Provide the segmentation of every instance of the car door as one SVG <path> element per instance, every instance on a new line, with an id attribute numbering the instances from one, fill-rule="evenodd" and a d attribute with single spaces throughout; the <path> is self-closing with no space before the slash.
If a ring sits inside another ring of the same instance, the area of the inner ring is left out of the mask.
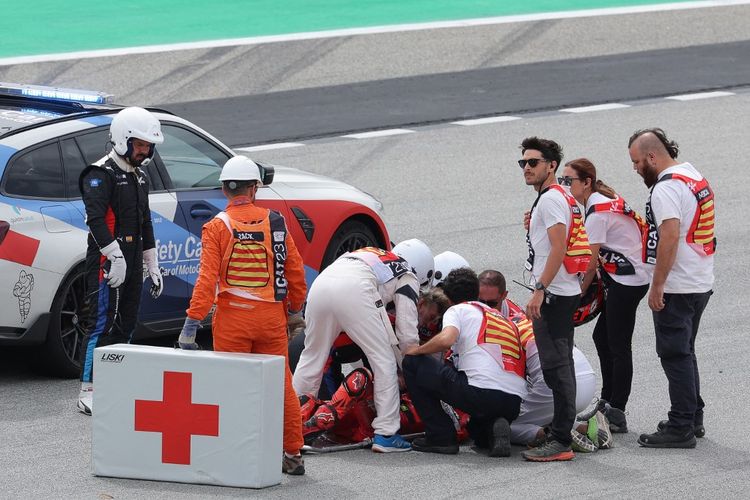
<path id="1" fill-rule="evenodd" d="M 162 295 L 157 299 L 153 299 L 149 292 L 149 286 L 144 286 L 141 301 L 140 316 L 141 320 L 151 322 L 165 321 L 183 317 L 189 297 L 188 286 L 182 267 L 186 264 L 175 251 L 187 237 L 184 218 L 182 212 L 178 207 L 175 195 L 167 190 L 159 172 L 153 163 L 143 168 L 149 180 L 150 191 L 149 200 L 156 244 L 157 255 L 164 278 L 164 287 Z M 69 192 L 78 193 L 78 177 L 84 166 L 99 160 L 106 152 L 105 147 L 108 141 L 108 128 L 101 128 L 94 131 L 81 134 L 61 141 L 66 171 Z M 79 209 L 83 211 L 83 204 L 79 201 Z"/>

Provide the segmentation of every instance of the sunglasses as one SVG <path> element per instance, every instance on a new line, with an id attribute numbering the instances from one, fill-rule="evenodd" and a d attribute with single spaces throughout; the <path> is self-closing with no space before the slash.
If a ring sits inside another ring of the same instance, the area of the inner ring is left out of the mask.
<path id="1" fill-rule="evenodd" d="M 492 308 L 496 308 L 499 302 L 498 300 L 486 300 L 488 301 L 483 301 L 486 305 Z"/>
<path id="2" fill-rule="evenodd" d="M 544 158 L 533 158 L 529 159 L 524 159 L 518 160 L 518 164 L 521 169 L 524 169 L 527 163 L 531 168 L 535 168 L 539 163 L 540 162 L 544 162 L 548 163 L 551 161 Z"/>
<path id="3" fill-rule="evenodd" d="M 560 185 L 565 186 L 571 186 L 573 181 L 576 180 L 581 180 L 581 179 L 577 177 L 564 176 L 562 177 L 558 177 L 557 180 Z"/>

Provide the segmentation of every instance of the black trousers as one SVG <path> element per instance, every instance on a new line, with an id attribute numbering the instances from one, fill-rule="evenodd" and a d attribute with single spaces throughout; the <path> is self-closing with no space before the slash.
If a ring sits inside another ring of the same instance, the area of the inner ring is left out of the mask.
<path id="1" fill-rule="evenodd" d="M 470 434 L 478 446 L 485 446 L 494 420 L 501 417 L 511 421 L 518 417 L 520 409 L 521 397 L 498 390 L 480 388 L 469 385 L 466 375 L 452 366 L 441 362 L 430 356 L 420 355 L 418 356 L 405 356 L 402 366 L 407 387 L 413 403 L 425 426 L 425 436 L 432 443 L 443 445 L 457 443 L 456 430 L 453 421 L 442 408 L 441 400 L 469 414 L 471 418 L 468 428 Z"/>
<path id="2" fill-rule="evenodd" d="M 572 443 L 571 432 L 576 418 L 576 387 L 575 368 L 573 358 L 574 337 L 573 314 L 580 302 L 580 295 L 570 296 L 559 296 L 547 294 L 541 308 L 541 318 L 532 321 L 544 380 L 553 393 L 554 412 L 551 427 L 552 438 L 564 445 L 568 446 Z"/>
<path id="3" fill-rule="evenodd" d="M 695 342 L 702 314 L 713 291 L 703 293 L 687 294 L 664 294 L 665 307 L 661 311 L 653 313 L 656 338 L 656 350 L 667 378 L 671 405 L 669 413 L 669 427 L 681 432 L 692 429 L 695 424 L 702 424 L 704 404 L 700 394 L 700 381 L 695 348 Z"/>
<path id="4" fill-rule="evenodd" d="M 143 285 L 143 259 L 142 244 L 139 238 L 130 243 L 119 242 L 127 267 L 125 281 L 117 288 L 110 288 L 107 283 L 107 279 L 103 276 L 105 268 L 109 270 L 109 263 L 96 246 L 88 248 L 85 267 L 87 316 L 85 320 L 86 334 L 83 339 L 81 354 L 82 373 L 80 378 L 84 382 L 91 382 L 93 378 L 93 356 L 94 348 L 119 343 L 130 343 L 137 321 Z"/>
<path id="5" fill-rule="evenodd" d="M 648 291 L 649 285 L 631 286 L 621 284 L 609 278 L 607 282 L 607 297 L 594 329 L 593 338 L 600 361 L 602 380 L 601 398 L 607 401 L 614 407 L 624 411 L 631 391 L 633 373 L 632 350 L 632 341 L 638 305 Z"/>

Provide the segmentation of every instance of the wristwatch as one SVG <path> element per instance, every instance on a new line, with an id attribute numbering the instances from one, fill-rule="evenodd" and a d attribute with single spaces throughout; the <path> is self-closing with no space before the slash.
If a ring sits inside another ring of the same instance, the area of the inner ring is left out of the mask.
<path id="1" fill-rule="evenodd" d="M 537 281 L 534 286 L 534 289 L 543 291 L 547 289 L 546 288 L 541 281 Z"/>

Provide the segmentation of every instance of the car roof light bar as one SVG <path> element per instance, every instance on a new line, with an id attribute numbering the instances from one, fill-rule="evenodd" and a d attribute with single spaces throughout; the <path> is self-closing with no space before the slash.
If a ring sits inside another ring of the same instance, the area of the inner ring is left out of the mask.
<path id="1" fill-rule="evenodd" d="M 57 101 L 87 103 L 94 104 L 110 104 L 113 100 L 114 96 L 103 92 L 57 87 L 0 82 L 0 95 L 21 96 Z"/>

